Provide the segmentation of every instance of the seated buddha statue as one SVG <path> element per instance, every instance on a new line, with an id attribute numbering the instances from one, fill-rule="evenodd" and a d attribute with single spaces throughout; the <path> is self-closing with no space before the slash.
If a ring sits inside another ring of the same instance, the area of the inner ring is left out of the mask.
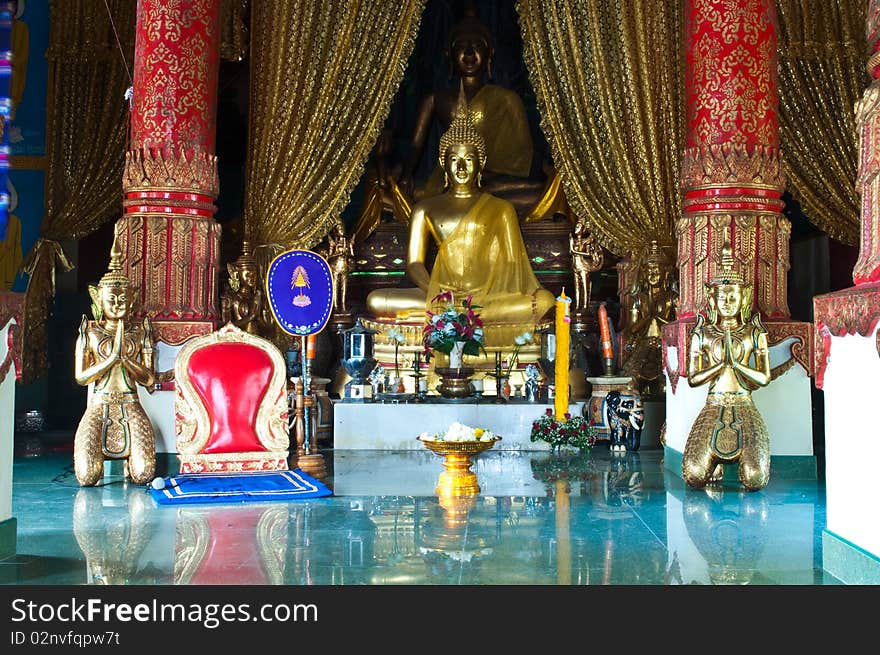
<path id="1" fill-rule="evenodd" d="M 486 345 L 493 345 L 492 326 L 536 325 L 555 304 L 555 296 L 537 282 L 524 244 L 517 214 L 511 203 L 484 191 L 480 186 L 487 155 L 485 142 L 473 119 L 463 91 L 453 123 L 441 139 L 439 161 L 443 168 L 446 188 L 442 193 L 422 199 L 414 206 L 410 221 L 406 271 L 416 288 L 382 289 L 371 292 L 367 298 L 367 309 L 377 318 L 424 320 L 427 303 L 442 292 L 451 291 L 457 299 L 472 295 L 486 328 Z M 439 248 L 430 272 L 427 267 L 428 246 L 433 239 Z"/>
<path id="2" fill-rule="evenodd" d="M 463 86 L 475 125 L 484 137 L 486 160 L 482 170 L 483 191 L 509 200 L 521 216 L 538 202 L 545 185 L 544 180 L 532 178 L 534 146 L 524 104 L 519 95 L 510 89 L 488 82 L 494 51 L 492 35 L 472 11 L 453 26 L 448 43 L 448 54 L 455 83 L 449 88 L 436 88 L 421 103 L 405 160 L 397 182 L 403 194 L 414 201 L 440 193 L 444 187 L 444 173 L 442 164 L 435 167 L 432 174 L 422 187 L 415 189 L 413 177 L 422 156 L 430 132 L 436 121 L 442 131 L 448 130 L 454 117 L 459 86 Z"/>

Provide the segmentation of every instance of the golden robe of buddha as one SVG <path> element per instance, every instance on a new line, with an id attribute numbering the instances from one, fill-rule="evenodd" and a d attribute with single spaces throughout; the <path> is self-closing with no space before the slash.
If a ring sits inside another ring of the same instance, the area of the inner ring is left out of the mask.
<path id="1" fill-rule="evenodd" d="M 370 293 L 367 299 L 368 310 L 376 317 L 399 319 L 423 317 L 429 300 L 444 291 L 451 291 L 460 299 L 472 295 L 487 329 L 487 342 L 491 342 L 490 326 L 536 324 L 556 302 L 553 294 L 538 283 L 531 266 L 521 234 L 517 213 L 510 202 L 480 190 L 480 180 L 486 160 L 486 150 L 484 140 L 473 124 L 463 92 L 454 122 L 440 140 L 440 161 L 444 170 L 446 189 L 443 193 L 426 198 L 414 206 L 410 224 L 407 264 L 407 273 L 417 288 L 378 290 Z M 431 272 L 425 266 L 430 240 L 437 242 L 438 250 Z"/>

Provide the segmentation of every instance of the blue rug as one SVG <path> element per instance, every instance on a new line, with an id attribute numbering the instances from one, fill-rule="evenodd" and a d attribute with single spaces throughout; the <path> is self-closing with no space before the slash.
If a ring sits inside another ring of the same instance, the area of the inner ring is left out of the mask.
<path id="1" fill-rule="evenodd" d="M 299 469 L 284 471 L 253 472 L 244 474 L 234 473 L 204 474 L 185 474 L 164 478 L 164 488 L 156 489 L 152 484 L 148 488 L 151 495 L 160 504 L 229 503 L 239 502 L 300 500 L 330 496 L 334 493 L 322 483 Z"/>

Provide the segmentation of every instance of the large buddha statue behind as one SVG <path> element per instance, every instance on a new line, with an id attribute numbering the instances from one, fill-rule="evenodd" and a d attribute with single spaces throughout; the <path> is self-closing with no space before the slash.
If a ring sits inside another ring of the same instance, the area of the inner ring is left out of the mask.
<path id="1" fill-rule="evenodd" d="M 520 216 L 530 210 L 541 196 L 546 181 L 533 177 L 534 146 L 524 103 L 517 92 L 489 82 L 494 47 L 491 34 L 472 9 L 452 27 L 449 37 L 447 56 L 456 82 L 451 88 L 435 88 L 421 103 L 407 153 L 398 182 L 403 195 L 416 201 L 440 193 L 444 188 L 442 162 L 422 186 L 415 186 L 414 175 L 420 161 L 432 127 L 436 123 L 443 131 L 448 130 L 455 115 L 459 86 L 463 88 L 476 127 L 483 136 L 486 156 L 482 171 L 484 190 L 513 202 Z"/>
<path id="2" fill-rule="evenodd" d="M 481 190 L 481 180 L 487 159 L 486 142 L 476 126 L 462 88 L 452 124 L 440 141 L 439 163 L 444 174 L 444 191 L 423 199 L 414 205 L 410 223 L 406 274 L 417 287 L 406 289 L 385 289 L 374 291 L 367 298 L 367 309 L 376 317 L 396 319 L 423 319 L 427 301 L 444 291 L 452 291 L 458 299 L 472 295 L 487 329 L 487 346 L 512 342 L 510 335 L 492 337 L 492 326 L 535 326 L 555 303 L 554 295 L 539 284 L 532 269 L 523 240 L 516 211 L 510 202 Z M 431 239 L 438 245 L 438 252 L 429 273 L 426 260 Z"/>

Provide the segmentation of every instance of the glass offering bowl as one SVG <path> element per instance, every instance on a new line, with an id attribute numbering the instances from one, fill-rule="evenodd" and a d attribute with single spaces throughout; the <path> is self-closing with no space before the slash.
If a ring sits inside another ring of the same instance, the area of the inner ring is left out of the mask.
<path id="1" fill-rule="evenodd" d="M 426 448 L 444 457 L 443 464 L 445 471 L 440 474 L 435 492 L 441 496 L 445 495 L 460 496 L 480 494 L 480 490 L 475 473 L 470 470 L 473 457 L 493 447 L 496 442 L 501 440 L 500 436 L 494 438 L 469 441 L 447 441 L 418 438 Z"/>

